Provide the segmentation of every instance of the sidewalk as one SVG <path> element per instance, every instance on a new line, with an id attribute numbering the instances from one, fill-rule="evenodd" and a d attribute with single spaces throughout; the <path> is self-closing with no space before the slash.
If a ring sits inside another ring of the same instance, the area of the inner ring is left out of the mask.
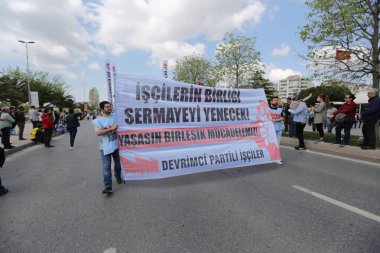
<path id="1" fill-rule="evenodd" d="M 17 126 L 16 127 L 16 131 L 17 135 L 11 135 L 10 140 L 12 146 L 15 146 L 15 148 L 5 150 L 5 154 L 8 155 L 9 155 L 16 152 L 31 146 L 35 145 L 30 139 L 30 134 L 32 130 L 32 123 L 29 121 L 25 123 L 25 126 L 23 136 L 26 140 L 19 140 L 19 135 L 18 137 L 19 130 Z"/>
<path id="2" fill-rule="evenodd" d="M 305 140 L 306 148 L 310 150 L 328 154 L 341 156 L 361 160 L 380 163 L 380 149 L 374 150 L 363 150 L 357 146 L 350 146 L 340 147 L 337 145 L 333 145 L 330 143 L 320 143 L 318 144 L 313 141 Z M 35 145 L 29 138 L 30 133 L 32 130 L 32 126 L 31 122 L 26 122 L 24 133 L 24 137 L 28 140 L 19 141 L 18 136 L 11 136 L 11 143 L 15 148 L 5 151 L 6 155 L 9 155 L 25 148 Z M 281 145 L 293 147 L 298 145 L 298 140 L 283 136 L 281 139 Z M 361 129 L 355 129 L 352 134 L 355 135 L 361 135 Z M 306 131 L 312 131 L 310 126 L 311 129 L 305 128 Z M 18 129 L 16 126 L 16 131 L 18 134 Z"/>
<path id="3" fill-rule="evenodd" d="M 334 145 L 330 143 L 316 143 L 311 140 L 305 140 L 305 145 L 307 150 L 315 151 L 328 154 L 341 156 L 364 161 L 380 163 L 380 149 L 374 150 L 363 150 L 358 146 L 347 146 L 341 147 L 338 145 Z M 294 139 L 287 137 L 282 136 L 281 141 L 281 145 L 292 147 L 298 146 L 298 139 Z"/>

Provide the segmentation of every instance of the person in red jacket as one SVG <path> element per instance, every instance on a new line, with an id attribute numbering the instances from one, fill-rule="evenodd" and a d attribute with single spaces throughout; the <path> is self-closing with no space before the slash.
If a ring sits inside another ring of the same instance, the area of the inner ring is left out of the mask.
<path id="1" fill-rule="evenodd" d="M 45 147 L 54 147 L 50 143 L 54 128 L 54 122 L 51 110 L 49 108 L 45 108 L 44 111 L 45 112 L 41 115 L 43 127 L 44 129 L 44 133 Z"/>
<path id="2" fill-rule="evenodd" d="M 336 127 L 336 139 L 334 144 L 340 144 L 340 147 L 344 147 L 344 146 L 349 144 L 350 134 L 351 129 L 355 120 L 356 108 L 356 104 L 354 101 L 356 97 L 352 94 L 349 94 L 345 96 L 345 103 L 335 112 L 331 115 L 331 122 L 333 122 L 335 118 L 336 115 L 340 113 L 344 113 L 346 115 L 343 123 L 335 123 Z M 341 132 L 343 128 L 344 130 L 344 135 L 343 142 L 341 142 Z"/>

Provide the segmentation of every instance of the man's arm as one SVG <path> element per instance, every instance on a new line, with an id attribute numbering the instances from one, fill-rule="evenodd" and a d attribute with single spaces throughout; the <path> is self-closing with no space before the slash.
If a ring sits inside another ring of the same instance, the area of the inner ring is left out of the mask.
<path id="1" fill-rule="evenodd" d="M 105 129 L 101 129 L 97 127 L 95 127 L 96 135 L 98 136 L 105 135 L 109 133 L 117 130 L 118 126 L 116 123 L 115 125 L 114 125 L 109 128 Z"/>

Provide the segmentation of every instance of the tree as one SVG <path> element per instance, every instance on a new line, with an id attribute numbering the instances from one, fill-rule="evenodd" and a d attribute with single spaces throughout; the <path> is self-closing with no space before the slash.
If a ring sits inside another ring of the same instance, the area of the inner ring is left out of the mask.
<path id="1" fill-rule="evenodd" d="M 56 75 L 50 78 L 49 74 L 45 72 L 37 72 L 30 73 L 29 78 L 30 87 L 31 91 L 37 91 L 39 96 L 40 107 L 46 102 L 50 102 L 59 107 L 69 107 L 74 103 L 72 95 L 67 94 L 65 81 L 60 76 Z M 28 102 L 27 75 L 18 68 L 15 69 L 11 69 L 3 70 L 0 74 L 0 87 L 1 89 L 0 100 L 9 99 L 12 105 L 16 106 L 20 104 Z"/>
<path id="2" fill-rule="evenodd" d="M 17 105 L 26 102 L 25 99 L 27 99 L 27 91 L 25 92 L 20 82 L 18 84 L 16 79 L 11 79 L 9 75 L 5 75 L 0 77 L 0 103 L 8 102 L 12 105 Z"/>
<path id="3" fill-rule="evenodd" d="M 325 83 L 319 86 L 310 88 L 305 90 L 302 90 L 298 95 L 298 97 L 303 98 L 307 97 L 311 92 L 313 94 L 311 98 L 306 102 L 308 106 L 309 106 L 316 103 L 317 102 L 317 98 L 320 94 L 324 94 L 328 96 L 330 101 L 333 102 L 343 102 L 346 95 L 351 93 L 351 92 L 347 86 L 339 84 L 334 81 L 326 81 Z"/>
<path id="4" fill-rule="evenodd" d="M 309 52 L 308 59 L 311 60 L 316 75 L 323 75 L 329 78 L 341 79 L 360 80 L 372 77 L 372 86 L 375 88 L 379 87 L 380 74 L 379 57 L 379 26 L 380 0 L 310 0 L 305 2 L 310 10 L 308 17 L 308 24 L 302 27 L 300 34 L 301 39 L 310 43 L 308 47 Z"/>
<path id="5" fill-rule="evenodd" d="M 266 96 L 269 97 L 273 96 L 276 91 L 272 88 L 270 84 L 271 84 L 270 80 L 263 78 L 264 75 L 264 71 L 259 69 L 260 70 L 255 71 L 251 77 L 250 77 L 248 82 L 240 88 L 247 88 L 256 89 L 260 88 L 264 89 Z"/>
<path id="6" fill-rule="evenodd" d="M 99 94 L 98 90 L 94 87 L 89 90 L 89 100 L 92 108 L 94 109 L 98 108 L 99 102 Z"/>
<path id="7" fill-rule="evenodd" d="M 183 57 L 182 59 L 176 61 L 176 65 L 172 75 L 174 80 L 188 83 L 192 84 L 196 84 L 200 82 L 212 87 L 216 85 L 215 79 L 213 74 L 214 68 L 212 62 L 207 59 L 201 55 L 195 54 Z"/>
<path id="8" fill-rule="evenodd" d="M 221 44 L 217 48 L 216 58 L 217 60 L 217 66 L 218 80 L 228 83 L 230 87 L 240 88 L 241 84 L 249 82 L 251 78 L 260 68 L 259 64 L 260 58 L 260 52 L 255 51 L 255 39 L 246 37 L 242 35 L 235 36 L 233 33 L 226 33 Z"/>

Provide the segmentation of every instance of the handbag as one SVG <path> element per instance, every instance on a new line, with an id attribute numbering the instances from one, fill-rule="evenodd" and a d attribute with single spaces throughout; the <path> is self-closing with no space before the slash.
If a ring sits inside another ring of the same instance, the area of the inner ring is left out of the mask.
<path id="1" fill-rule="evenodd" d="M 346 114 L 342 113 L 338 113 L 335 117 L 335 121 L 338 123 L 344 123 L 347 116 Z"/>

